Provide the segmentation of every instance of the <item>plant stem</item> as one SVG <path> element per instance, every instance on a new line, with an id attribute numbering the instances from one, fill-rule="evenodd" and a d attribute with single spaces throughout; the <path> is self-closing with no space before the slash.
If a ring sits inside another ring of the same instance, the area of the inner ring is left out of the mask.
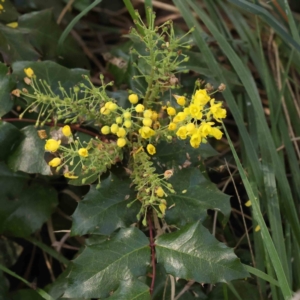
<path id="1" fill-rule="evenodd" d="M 149 226 L 150 242 L 151 253 L 152 269 L 152 280 L 150 288 L 150 294 L 152 295 L 153 293 L 155 280 L 156 274 L 156 269 L 155 252 L 155 245 L 153 237 L 153 226 L 151 216 L 152 215 L 148 214 L 148 222 Z"/>

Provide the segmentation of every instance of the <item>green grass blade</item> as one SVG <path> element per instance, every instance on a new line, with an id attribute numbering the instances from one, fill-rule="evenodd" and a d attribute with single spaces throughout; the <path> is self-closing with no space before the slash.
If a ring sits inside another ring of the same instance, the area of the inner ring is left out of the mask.
<path id="1" fill-rule="evenodd" d="M 263 272 L 258 269 L 252 267 L 248 265 L 243 264 L 244 268 L 250 273 L 272 284 L 279 287 L 280 286 L 279 282 L 272 277 L 267 274 Z"/>
<path id="2" fill-rule="evenodd" d="M 79 20 L 85 15 L 93 8 L 101 2 L 103 1 L 101 0 L 96 0 L 88 6 L 81 12 L 70 22 L 61 35 L 58 41 L 58 45 L 59 47 L 62 46 L 63 43 L 70 32 Z"/>

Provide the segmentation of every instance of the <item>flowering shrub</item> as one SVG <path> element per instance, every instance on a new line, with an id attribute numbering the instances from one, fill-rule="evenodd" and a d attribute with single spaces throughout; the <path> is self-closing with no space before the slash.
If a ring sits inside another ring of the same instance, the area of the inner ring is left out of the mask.
<path id="1" fill-rule="evenodd" d="M 36 75 L 36 70 L 28 66 L 24 69 L 27 88 L 14 90 L 13 94 L 26 100 L 28 105 L 20 115 L 20 120 L 29 112 L 37 112 L 36 127 L 52 124 L 51 137 L 46 138 L 43 149 L 52 156 L 48 163 L 54 175 L 63 175 L 72 184 L 80 185 L 91 184 L 91 190 L 78 207 L 73 216 L 72 235 L 95 234 L 97 239 L 102 236 L 104 240 L 90 244 L 74 262 L 71 273 L 64 273 L 69 283 L 63 292 L 65 297 L 100 298 L 118 294 L 124 289 L 126 295 L 142 293 L 147 300 L 155 291 L 155 285 L 157 262 L 163 267 L 165 273 L 188 280 L 195 280 L 199 282 L 212 283 L 246 277 L 247 273 L 231 250 L 218 242 L 201 223 L 205 218 L 207 209 L 217 209 L 227 216 L 230 210 L 227 196 L 222 194 L 201 174 L 195 161 L 199 161 L 203 149 L 210 139 L 220 140 L 223 135 L 221 129 L 222 119 L 226 118 L 226 111 L 215 97 L 216 93 L 224 90 L 225 86 L 221 84 L 216 90 L 197 79 L 194 91 L 189 94 L 181 92 L 178 74 L 186 71 L 181 65 L 189 59 L 184 50 L 191 48 L 185 36 L 177 37 L 171 21 L 157 27 L 153 26 L 155 15 L 151 11 L 149 27 L 138 17 L 137 28 L 143 28 L 142 33 L 136 29 L 131 29 L 129 36 L 133 41 L 138 41 L 140 46 L 131 48 L 132 64 L 137 71 L 131 80 L 145 83 L 145 89 L 141 87 L 129 91 L 125 104 L 113 98 L 110 92 L 113 82 L 106 83 L 104 77 L 100 76 L 102 86 L 96 87 L 86 74 L 80 83 L 68 90 L 59 83 L 59 89 L 54 91 L 50 84 Z M 78 126 L 87 126 L 97 131 L 96 136 L 87 140 L 82 140 L 77 133 Z M 151 283 L 138 278 L 147 275 L 150 264 L 152 270 Z M 182 149 L 187 159 L 183 162 L 176 156 Z M 127 171 L 125 175 L 116 175 L 115 168 L 121 168 Z M 176 157 L 165 161 L 159 158 L 165 155 Z M 100 257 L 105 262 L 93 261 L 92 257 Z M 149 241 L 145 233 L 150 237 L 151 260 L 149 250 Z"/>

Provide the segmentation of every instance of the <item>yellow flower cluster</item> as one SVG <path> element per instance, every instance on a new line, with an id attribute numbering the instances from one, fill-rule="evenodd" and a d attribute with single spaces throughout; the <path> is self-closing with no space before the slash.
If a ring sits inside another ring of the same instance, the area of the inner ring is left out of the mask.
<path id="1" fill-rule="evenodd" d="M 222 103 L 215 103 L 215 99 L 212 99 L 205 89 L 198 89 L 192 97 L 192 99 L 188 106 L 186 106 L 187 101 L 185 97 L 175 95 L 178 104 L 183 107 L 183 111 L 177 113 L 174 107 L 169 106 L 167 109 L 167 113 L 170 117 L 171 121 L 168 126 L 169 131 L 175 131 L 176 136 L 182 140 L 190 138 L 190 143 L 193 148 L 198 148 L 202 142 L 206 142 L 206 137 L 211 136 L 217 139 L 221 139 L 223 134 L 218 127 L 214 127 L 215 122 L 211 122 L 212 118 L 219 122 L 226 117 L 226 110 L 222 107 Z M 209 108 L 205 107 L 209 104 Z"/>

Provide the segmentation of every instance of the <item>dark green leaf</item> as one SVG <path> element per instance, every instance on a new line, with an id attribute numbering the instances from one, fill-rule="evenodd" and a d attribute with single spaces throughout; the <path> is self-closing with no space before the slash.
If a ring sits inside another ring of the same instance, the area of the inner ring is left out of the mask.
<path id="1" fill-rule="evenodd" d="M 9 283 L 7 279 L 2 271 L 0 271 L 0 300 L 5 300 L 9 299 L 8 293 L 9 289 Z"/>
<path id="2" fill-rule="evenodd" d="M 127 280 L 129 281 L 121 281 L 120 286 L 113 294 L 113 295 L 108 298 L 111 300 L 149 300 L 151 299 L 149 291 L 149 287 L 145 284 L 137 280 L 133 281 Z"/>
<path id="3" fill-rule="evenodd" d="M 69 285 L 63 297 L 68 297 L 103 298 L 108 297 L 110 293 L 120 288 L 122 281 L 133 280 L 140 276 L 144 276 L 150 259 L 150 254 L 149 241 L 141 231 L 136 228 L 122 229 L 114 236 L 106 242 L 99 244 L 88 246 L 74 262 L 73 268 L 69 277 Z"/>
<path id="4" fill-rule="evenodd" d="M 6 24 L 17 20 L 19 14 L 14 6 L 11 2 L 10 0 L 4 0 L 6 1 L 1 1 L 1 6 L 2 4 L 3 10 L 1 14 L 0 12 L 0 21 Z"/>
<path id="5" fill-rule="evenodd" d="M 136 222 L 136 216 L 138 212 L 138 205 L 134 205 L 130 208 L 127 208 L 127 204 L 134 199 L 132 195 L 132 191 L 130 189 L 130 179 L 125 179 L 123 180 L 112 174 L 110 176 L 101 182 L 101 188 L 97 190 L 93 185 L 89 192 L 79 204 L 73 215 L 72 235 L 83 235 L 88 233 L 92 234 L 109 235 L 118 228 L 122 227 L 126 227 L 135 222 Z"/>
<path id="6" fill-rule="evenodd" d="M 12 109 L 13 105 L 12 97 L 11 97 L 10 93 L 13 89 L 15 85 L 14 81 L 10 75 L 8 75 L 8 67 L 6 66 L 2 63 L 0 63 L 0 117 L 1 117 L 7 113 Z"/>
<path id="7" fill-rule="evenodd" d="M 75 67 L 89 68 L 89 63 L 82 51 L 76 42 L 69 36 L 66 40 L 60 52 L 57 51 L 57 43 L 62 31 L 54 19 L 52 9 L 48 9 L 46 10 L 40 11 L 22 15 L 19 19 L 19 28 L 26 30 L 30 33 L 29 35 L 30 43 L 38 50 L 41 55 L 43 60 L 54 60 L 68 67 Z"/>
<path id="8" fill-rule="evenodd" d="M 28 186 L 27 180 L 29 178 L 21 173 L 12 173 L 4 164 L 0 164 L 0 233 L 16 236 L 27 236 L 39 229 L 44 222 L 48 219 L 57 203 L 57 196 L 55 190 L 46 186 L 34 183 Z"/>
<path id="9" fill-rule="evenodd" d="M 13 300 L 21 300 L 19 299 L 26 300 L 40 300 L 44 299 L 44 298 L 40 296 L 37 292 L 32 289 L 22 289 L 10 294 L 10 299 Z"/>
<path id="10" fill-rule="evenodd" d="M 157 261 L 165 266 L 166 272 L 174 276 L 188 280 L 194 280 L 203 283 L 209 283 L 224 282 L 247 277 L 248 273 L 244 269 L 238 258 L 234 254 L 233 250 L 225 246 L 225 244 L 218 242 L 200 222 L 185 226 L 180 230 L 173 233 L 161 235 L 156 241 L 156 245 Z"/>
<path id="11" fill-rule="evenodd" d="M 52 175 L 50 168 L 44 159 L 45 149 L 44 151 L 45 140 L 40 139 L 38 135 L 36 127 L 30 125 L 26 127 L 21 130 L 25 137 L 22 141 L 14 150 L 11 154 L 8 159 L 8 163 L 9 167 L 15 171 L 21 171 L 29 173 L 39 173 L 45 175 Z"/>
<path id="12" fill-rule="evenodd" d="M 167 212 L 165 217 L 168 224 L 175 224 L 179 227 L 200 220 L 204 220 L 207 215 L 207 209 L 213 209 L 222 212 L 226 219 L 228 218 L 231 211 L 230 203 L 229 200 L 230 196 L 224 194 L 212 183 L 203 176 L 198 169 L 193 168 L 181 169 L 173 175 L 169 180 L 176 192 L 175 194 L 170 194 L 167 198 L 168 207 L 173 206 Z"/>
<path id="13" fill-rule="evenodd" d="M 21 141 L 21 139 L 23 136 L 22 132 L 14 126 L 9 123 L 0 121 L 0 150 L 1 148 L 0 156 L 0 160 L 4 160 L 13 150 Z"/>
<path id="14" fill-rule="evenodd" d="M 2 55 L 4 62 L 10 64 L 15 61 L 26 60 L 36 60 L 39 58 L 39 54 L 35 51 L 31 44 L 27 41 L 28 32 L 21 29 L 15 28 L 11 28 L 4 25 L 0 24 L 0 51 Z"/>

